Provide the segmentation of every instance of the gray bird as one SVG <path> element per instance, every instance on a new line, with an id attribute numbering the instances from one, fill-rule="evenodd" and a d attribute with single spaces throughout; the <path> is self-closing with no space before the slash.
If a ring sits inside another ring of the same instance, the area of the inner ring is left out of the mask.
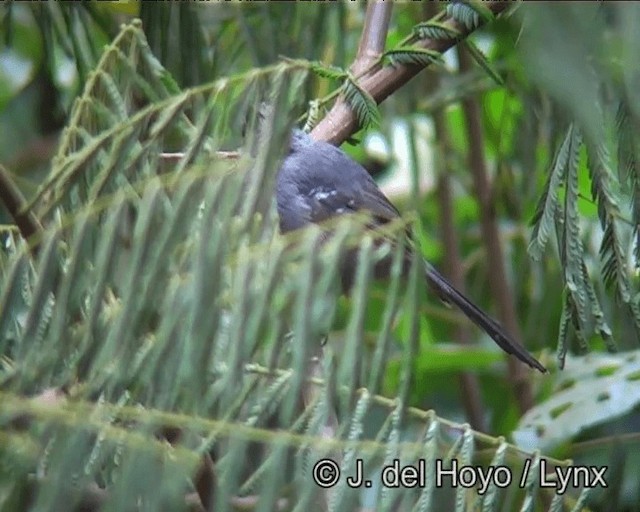
<path id="1" fill-rule="evenodd" d="M 294 130 L 291 137 L 290 151 L 284 160 L 277 176 L 276 185 L 276 196 L 281 232 L 285 233 L 302 228 L 312 223 L 321 223 L 336 216 L 365 211 L 371 215 L 373 222 L 381 225 L 398 218 L 400 213 L 381 191 L 366 170 L 337 147 L 322 141 L 316 141 L 300 130 Z M 442 300 L 454 304 L 470 319 L 487 333 L 504 351 L 530 366 L 544 373 L 547 369 L 509 335 L 500 324 L 489 316 L 460 292 L 428 262 L 424 260 L 424 277 L 429 285 Z M 355 270 L 354 258 L 348 258 L 342 265 L 343 284 L 347 289 L 353 281 Z M 375 270 L 376 277 L 383 277 L 389 274 L 391 263 L 390 258 Z"/>

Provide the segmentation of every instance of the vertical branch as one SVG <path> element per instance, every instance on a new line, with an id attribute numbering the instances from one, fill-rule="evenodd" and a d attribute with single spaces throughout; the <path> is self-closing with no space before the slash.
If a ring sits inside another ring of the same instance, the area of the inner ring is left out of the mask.
<path id="1" fill-rule="evenodd" d="M 356 58 L 351 67 L 351 71 L 356 75 L 359 75 L 377 62 L 384 51 L 386 38 L 390 20 L 393 3 L 388 2 L 375 1 L 368 3 L 362 35 L 359 44 Z M 371 69 L 370 73 L 377 71 L 380 66 Z"/>
<path id="2" fill-rule="evenodd" d="M 472 175 L 475 194 L 480 207 L 481 228 L 487 256 L 490 288 L 498 307 L 500 321 L 518 342 L 523 337 L 516 318 L 513 293 L 507 281 L 505 266 L 493 200 L 493 189 L 489 179 L 484 153 L 480 106 L 476 98 L 468 97 L 461 102 L 466 122 L 466 128 L 469 147 L 469 165 Z M 521 412 L 528 410 L 533 404 L 533 394 L 526 376 L 526 367 L 514 358 L 508 358 L 509 376 Z M 458 45 L 457 52 L 461 72 L 468 71 L 472 65 L 471 58 L 465 49 Z"/>
<path id="3" fill-rule="evenodd" d="M 464 293 L 463 267 L 459 250 L 459 241 L 453 221 L 453 212 L 448 165 L 446 157 L 442 159 L 442 165 L 438 174 L 438 183 L 437 194 L 441 217 L 441 237 L 443 241 L 445 258 L 445 273 L 455 287 Z M 461 391 L 461 397 L 469 423 L 475 430 L 486 431 L 483 415 L 483 403 L 478 380 L 476 376 L 469 372 L 461 372 L 459 376 Z M 434 115 L 435 133 L 441 149 L 441 154 L 445 156 L 449 146 L 449 136 L 442 111 L 436 111 Z M 471 340 L 468 324 L 461 323 L 456 326 L 456 333 L 455 338 L 465 345 L 470 344 Z"/>
<path id="4" fill-rule="evenodd" d="M 439 109 L 433 113 L 437 153 L 441 157 L 436 159 L 438 181 L 437 196 L 441 219 L 441 237 L 444 247 L 444 270 L 454 286 L 464 293 L 464 274 L 457 233 L 453 221 L 453 210 L 450 183 L 450 166 L 447 156 L 452 147 L 443 109 Z M 461 372 L 459 376 L 460 390 L 460 396 L 469 424 L 476 430 L 486 432 L 486 423 L 484 419 L 484 407 L 477 376 L 470 372 Z M 471 336 L 467 323 L 458 323 L 455 330 L 455 338 L 463 344 L 470 344 Z M 438 9 L 436 4 L 429 2 L 424 4 L 424 11 L 427 18 L 435 17 Z M 435 86 L 438 80 L 436 75 L 433 85 Z"/>
<path id="5" fill-rule="evenodd" d="M 366 74 L 359 77 L 359 83 L 380 71 L 381 64 L 375 65 L 384 51 L 387 34 L 393 6 L 393 2 L 375 0 L 368 3 L 364 23 L 363 32 L 360 39 L 356 57 L 350 68 L 351 72 L 357 76 L 369 70 Z M 335 117 L 335 122 L 345 123 L 346 119 L 340 122 L 340 116 L 334 117 L 336 112 L 342 112 L 345 117 L 351 117 L 355 122 L 355 115 L 342 96 L 337 99 L 330 112 L 310 134 L 318 140 L 328 140 L 327 130 L 332 131 L 341 130 L 341 125 L 334 123 L 333 118 Z M 340 145 L 346 137 L 333 141 L 336 145 Z"/>

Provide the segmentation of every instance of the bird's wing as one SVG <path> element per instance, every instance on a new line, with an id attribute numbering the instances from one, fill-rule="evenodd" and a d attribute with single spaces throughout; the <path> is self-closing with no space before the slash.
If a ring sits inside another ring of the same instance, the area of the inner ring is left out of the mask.
<path id="1" fill-rule="evenodd" d="M 396 208 L 378 188 L 373 181 L 366 183 L 361 192 L 360 201 L 360 208 L 370 212 L 377 219 L 383 222 L 388 222 L 400 217 L 400 213 Z"/>
<path id="2" fill-rule="evenodd" d="M 309 220 L 314 223 L 321 223 L 334 217 L 345 214 L 354 213 L 360 210 L 358 203 L 352 196 L 339 190 L 323 187 L 316 187 L 309 191 L 306 198 L 307 207 L 309 208 Z"/>
<path id="3" fill-rule="evenodd" d="M 322 187 L 313 188 L 307 195 L 307 203 L 311 210 L 310 217 L 311 222 L 321 222 L 337 215 L 359 212 L 367 212 L 382 224 L 400 217 L 400 213 L 379 189 L 373 184 L 367 183 L 355 191 L 350 188 L 338 190 L 334 188 Z"/>

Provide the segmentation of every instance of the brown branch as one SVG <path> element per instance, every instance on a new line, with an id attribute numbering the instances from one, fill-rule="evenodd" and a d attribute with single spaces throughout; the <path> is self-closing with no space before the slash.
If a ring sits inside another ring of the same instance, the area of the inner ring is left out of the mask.
<path id="1" fill-rule="evenodd" d="M 369 74 L 379 70 L 380 66 L 374 66 L 384 51 L 393 4 L 392 2 L 387 2 L 373 1 L 368 4 L 366 14 L 364 25 L 356 57 L 351 67 L 351 70 L 357 77 L 369 69 Z"/>
<path id="2" fill-rule="evenodd" d="M 441 230 L 444 249 L 445 273 L 455 287 L 464 293 L 464 276 L 462 260 L 459 249 L 459 241 L 453 221 L 454 216 L 452 202 L 448 164 L 445 157 L 439 174 L 437 194 L 441 215 Z M 460 393 L 468 421 L 474 430 L 486 431 L 486 425 L 483 412 L 483 402 L 477 377 L 469 372 L 461 372 L 459 376 L 460 386 Z M 448 132 L 442 111 L 438 111 L 433 115 L 435 127 L 436 138 L 439 142 L 444 156 L 450 147 Z M 455 337 L 462 345 L 469 345 L 471 341 L 470 331 L 466 323 L 457 323 Z"/>
<path id="3" fill-rule="evenodd" d="M 443 107 L 433 111 L 432 117 L 434 122 L 435 138 L 437 142 L 437 156 L 436 161 L 438 180 L 437 192 L 441 221 L 441 237 L 444 247 L 444 271 L 455 287 L 464 293 L 464 273 L 462 260 L 459 249 L 459 242 L 456 228 L 453 222 L 453 211 L 450 181 L 451 166 L 450 161 L 447 157 L 453 149 Z M 479 382 L 477 376 L 470 372 L 461 372 L 459 376 L 460 390 L 460 396 L 466 415 L 467 420 L 474 430 L 486 432 L 486 422 L 484 416 L 484 407 Z M 456 323 L 455 338 L 463 345 L 471 344 L 471 334 L 467 323 Z M 432 18 L 437 14 L 438 6 L 432 2 L 423 3 L 423 8 L 426 18 Z M 439 73 L 429 73 L 433 77 L 427 84 L 430 94 L 439 84 Z"/>
<path id="4" fill-rule="evenodd" d="M 21 235 L 25 241 L 31 242 L 31 249 L 34 256 L 37 254 L 37 244 L 41 239 L 43 229 L 37 217 L 31 212 L 25 213 L 26 202 L 20 191 L 11 178 L 9 172 L 0 164 L 0 201 L 4 206 L 13 219 Z"/>
<path id="5" fill-rule="evenodd" d="M 215 471 L 213 461 L 209 453 L 203 453 L 202 460 L 194 478 L 194 486 L 200 502 L 202 506 L 205 510 L 212 510 L 215 482 Z"/>
<path id="6" fill-rule="evenodd" d="M 476 98 L 468 97 L 462 101 L 468 140 L 468 157 L 474 185 L 474 191 L 480 208 L 481 230 L 487 254 L 489 283 L 493 297 L 498 306 L 500 320 L 505 327 L 518 341 L 522 339 L 522 334 L 518 325 L 513 294 L 507 279 L 494 202 L 494 192 L 486 165 L 480 106 Z M 525 365 L 510 357 L 508 361 L 509 375 L 521 413 L 527 410 L 533 405 L 533 394 L 527 378 L 527 371 Z M 458 46 L 458 57 L 461 72 L 468 71 L 472 65 L 472 59 L 464 48 Z"/>
<path id="7" fill-rule="evenodd" d="M 58 132 L 47 135 L 44 135 L 36 139 L 21 146 L 17 153 L 7 162 L 6 166 L 14 171 L 19 170 L 31 170 L 35 168 L 49 165 L 50 162 L 57 149 L 59 138 Z"/>
<path id="8" fill-rule="evenodd" d="M 404 85 L 427 66 L 412 64 L 410 65 L 390 65 L 382 68 L 376 72 L 363 77 L 359 82 L 359 86 L 370 94 L 378 104 Z M 343 101 L 337 101 L 331 110 L 313 130 L 311 135 L 317 140 L 323 140 L 338 145 L 348 138 L 358 128 L 356 118 L 350 107 Z M 449 49 L 470 34 L 472 30 L 450 18 L 444 18 L 440 23 L 460 33 L 459 37 L 443 40 L 424 39 L 417 42 L 415 47 L 443 52 Z M 492 1 L 483 4 L 496 16 L 510 6 L 512 2 L 500 1 Z"/>

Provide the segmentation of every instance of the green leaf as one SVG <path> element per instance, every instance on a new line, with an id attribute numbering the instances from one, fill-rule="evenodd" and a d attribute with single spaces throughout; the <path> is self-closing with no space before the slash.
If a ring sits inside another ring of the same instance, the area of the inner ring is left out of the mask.
<path id="1" fill-rule="evenodd" d="M 490 9 L 489 9 L 479 1 L 468 1 L 466 2 L 452 2 L 447 4 L 446 11 L 449 16 L 465 26 L 470 31 L 479 27 L 482 22 L 487 22 L 493 20 L 494 16 Z"/>
<path id="2" fill-rule="evenodd" d="M 534 449 L 549 451 L 566 443 L 588 429 L 620 417 L 637 407 L 640 402 L 640 382 L 634 377 L 640 371 L 639 360 L 637 351 L 619 355 L 593 354 L 583 357 L 567 357 L 567 368 L 556 380 L 556 390 L 549 399 L 539 405 L 535 406 L 522 417 L 513 438 L 519 445 Z"/>
<path id="3" fill-rule="evenodd" d="M 461 35 L 458 30 L 446 24 L 431 20 L 430 21 L 419 23 L 413 27 L 412 32 L 420 39 L 444 40 L 455 39 Z"/>
<path id="4" fill-rule="evenodd" d="M 565 136 L 562 144 L 559 148 L 555 156 L 553 166 L 548 176 L 543 193 L 540 197 L 534 216 L 531 222 L 533 229 L 529 248 L 529 252 L 534 259 L 539 260 L 547 243 L 555 222 L 558 215 L 562 208 L 559 202 L 558 193 L 559 188 L 565 184 L 567 169 L 571 147 L 571 142 L 574 128 L 570 127 Z"/>
<path id="5" fill-rule="evenodd" d="M 380 121 L 380 115 L 379 110 L 375 101 L 368 92 L 363 89 L 352 79 L 347 79 L 343 86 L 344 95 L 345 99 L 354 112 L 361 128 L 376 127 Z"/>
<path id="6" fill-rule="evenodd" d="M 385 52 L 385 56 L 394 64 L 415 64 L 423 66 L 427 66 L 434 63 L 443 63 L 442 55 L 439 52 L 432 50 L 409 46 L 401 46 Z"/>
<path id="7" fill-rule="evenodd" d="M 311 63 L 311 70 L 318 75 L 322 77 L 327 78 L 334 80 L 342 80 L 348 77 L 348 72 L 336 66 L 325 65 L 321 62 L 316 61 Z"/>

